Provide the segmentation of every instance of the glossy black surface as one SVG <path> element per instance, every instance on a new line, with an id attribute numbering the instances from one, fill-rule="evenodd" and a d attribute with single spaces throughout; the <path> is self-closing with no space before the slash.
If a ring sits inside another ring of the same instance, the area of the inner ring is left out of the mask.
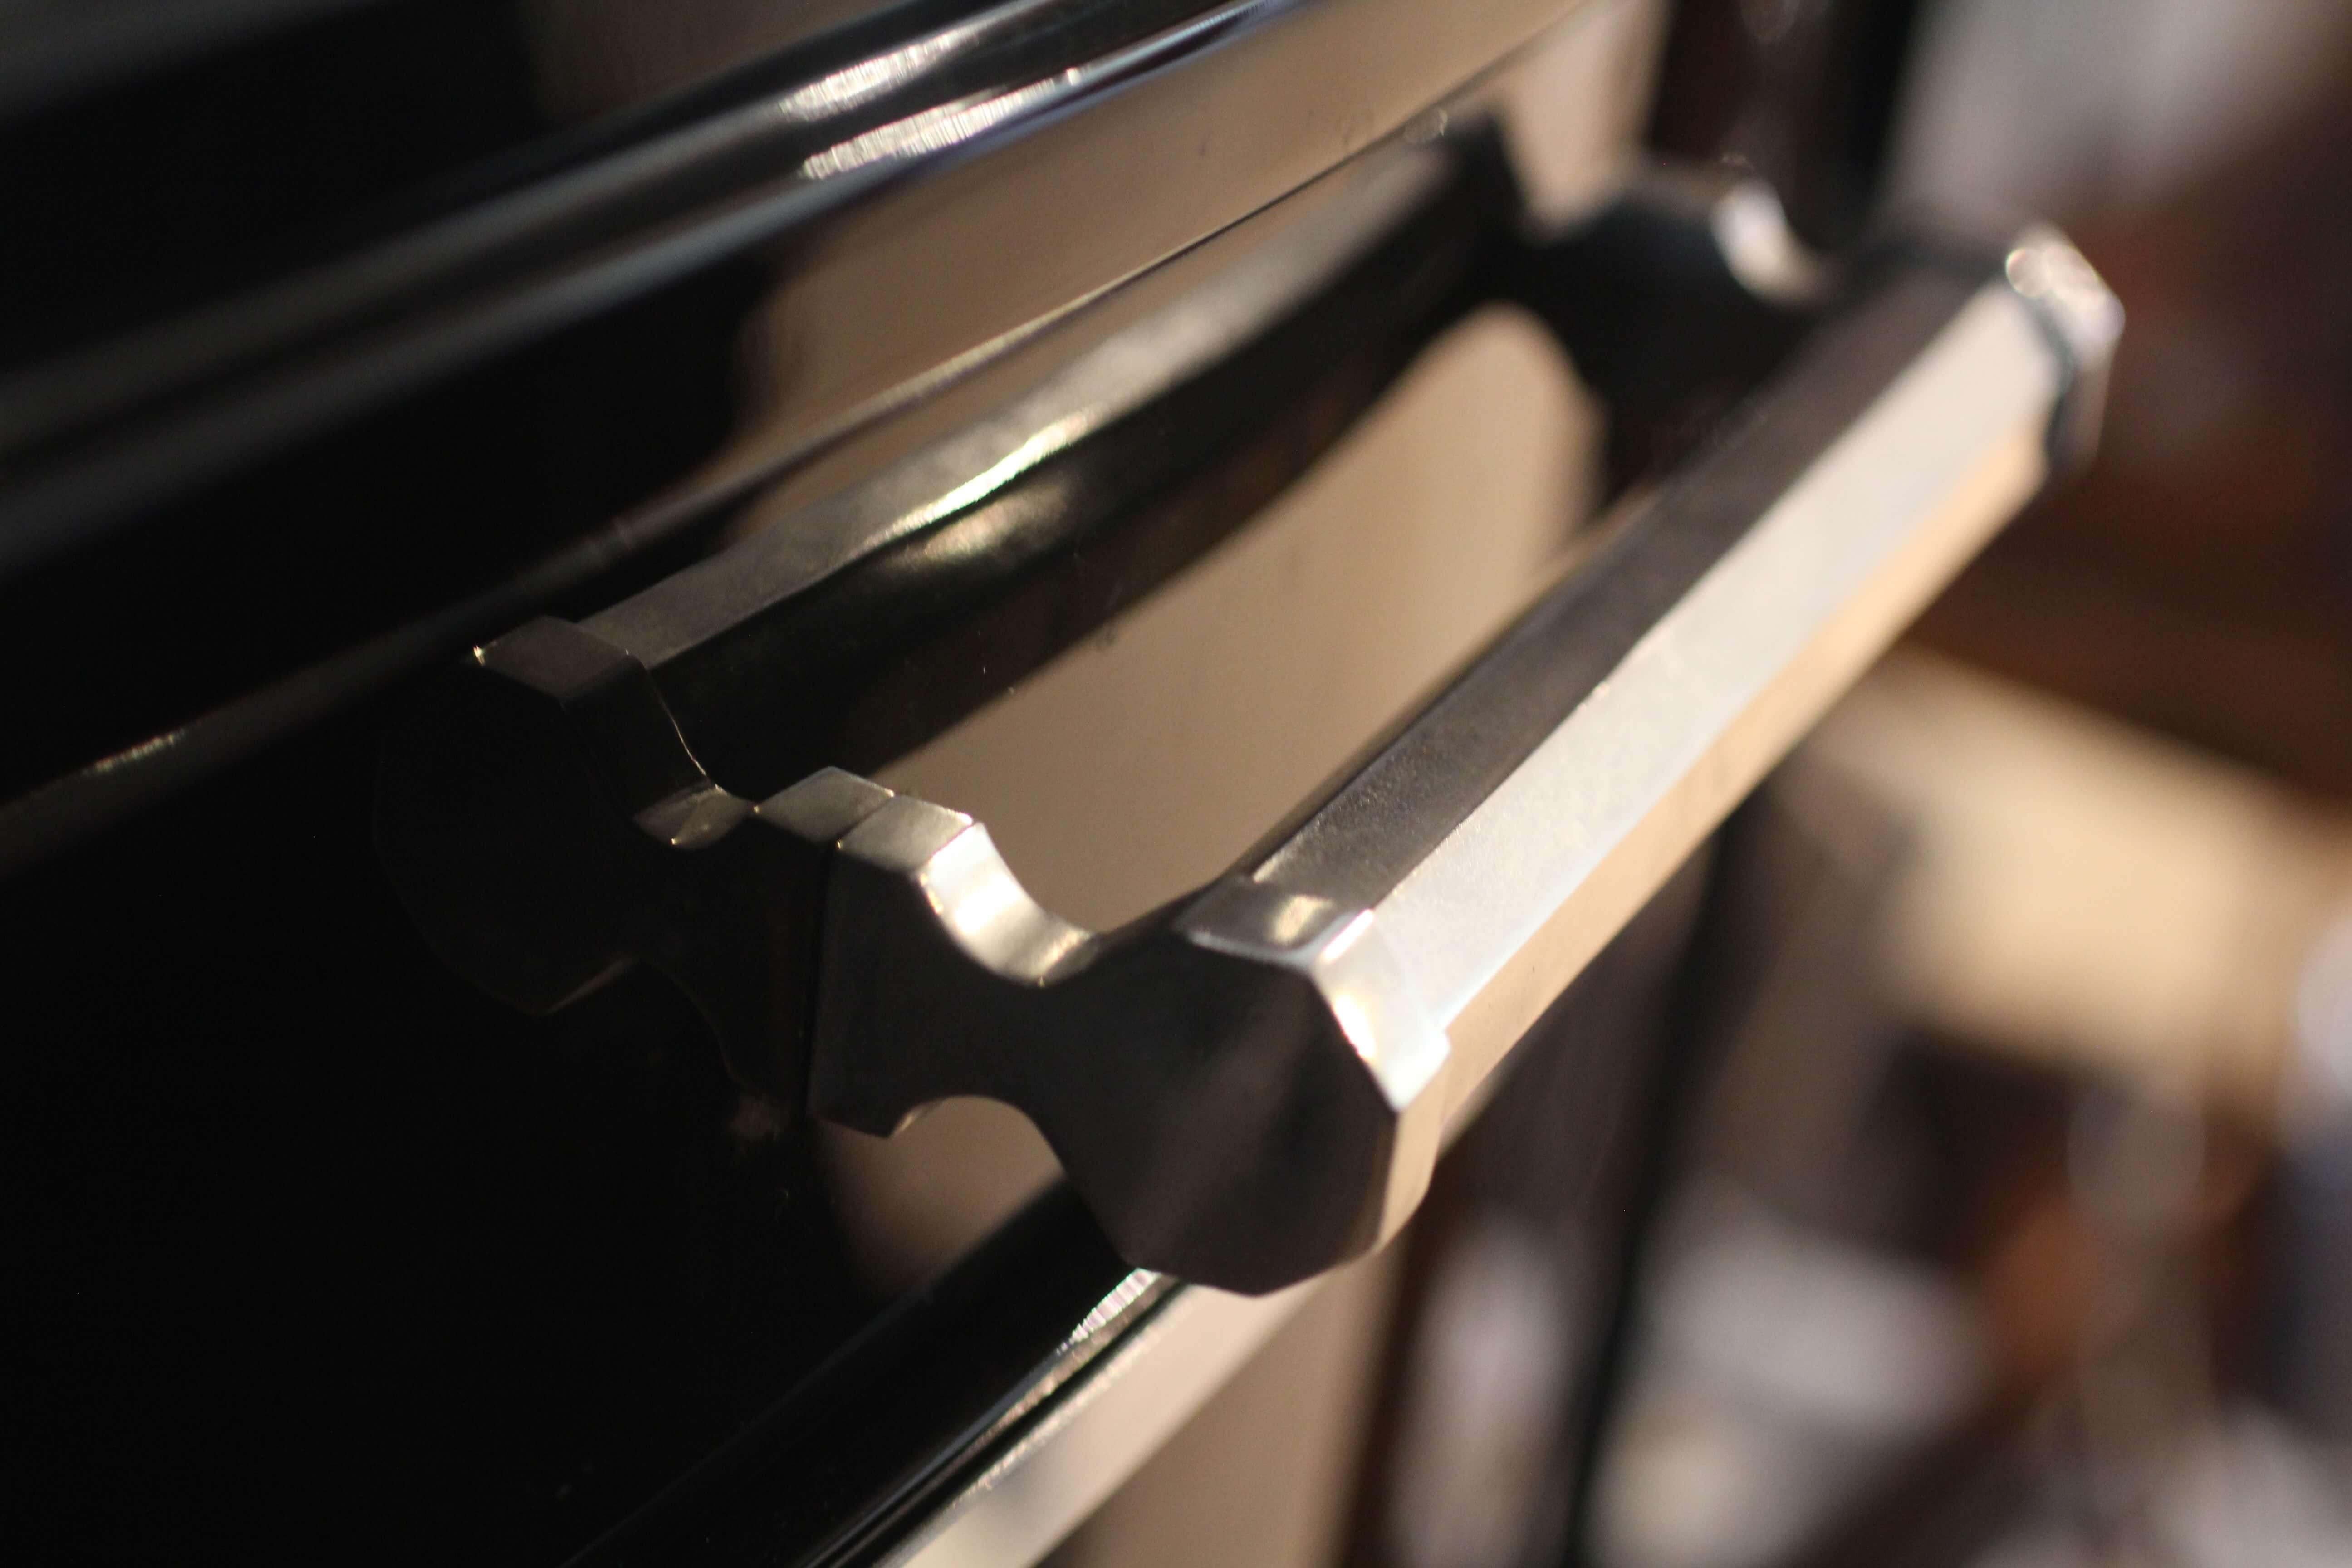
<path id="1" fill-rule="evenodd" d="M 827 443 L 1118 281 L 1221 229 L 1387 134 L 1570 6 L 1570 0 L 1486 0 L 1463 5 L 1043 0 L 991 12 L 995 30 L 958 31 L 948 7 L 909 5 L 751 61 L 659 108 L 623 112 L 516 163 L 473 163 L 371 220 L 279 246 L 214 280 L 203 257 L 154 268 L 160 287 L 202 296 L 152 309 L 120 278 L 99 292 L 148 323 L 106 336 L 57 297 L 41 311 L 71 343 L 16 363 L 0 386 L 0 657 L 31 674 L 5 695 L 14 744 L 0 761 L 0 835 L 16 860 L 152 799 L 446 649 L 578 592 L 609 599 L 692 552 L 761 489 Z M 110 190 L 40 145 L 0 168 L 32 185 L 29 226 L 55 238 L 81 230 L 58 205 Z M 165 157 L 170 114 L 142 133 L 136 91 L 105 122 Z M 301 159 L 309 140 L 284 136 L 237 164 L 240 182 L 267 185 L 268 159 Z M 341 26 L 409 15 L 397 6 L 354 10 Z M 184 247 L 124 241 L 119 254 L 152 258 Z M 328 70 L 282 79 L 327 92 Z"/>
<path id="2" fill-rule="evenodd" d="M 817 583 L 789 579 L 743 611 L 696 614 L 697 599 L 756 575 L 742 556 L 785 536 L 813 534 L 817 516 L 788 516 L 760 540 L 589 618 L 588 629 L 645 658 L 697 758 L 738 792 L 762 797 L 826 765 L 871 772 L 937 735 L 1138 603 L 1255 516 L 1352 426 L 1436 334 L 1492 293 L 1494 236 L 1513 203 L 1496 155 L 1485 147 L 1402 154 L 1365 179 L 1373 210 L 1359 219 L 1344 200 L 1335 218 L 1354 247 L 1326 274 L 1303 269 L 1277 304 L 1230 300 L 1232 280 L 1219 280 L 1106 351 L 1152 366 L 1152 384 L 1028 412 L 1023 437 L 1076 423 L 1087 435 L 1041 459 L 973 474 L 960 467 L 892 493 L 848 492 L 824 510 L 856 513 L 838 532 L 885 540 Z M 1229 353 L 1205 363 L 1173 363 L 1146 334 L 1237 336 Z M 935 525 L 906 526 L 945 503 L 950 508 Z"/>
<path id="3" fill-rule="evenodd" d="M 39 1440 L 23 1465 L 22 1527 L 59 1563 L 168 1558 L 194 1540 L 234 1541 L 245 1560 L 471 1563 L 852 1563 L 973 1473 L 1040 1414 L 1030 1394 L 1074 1364 L 1063 1341 L 1129 1274 L 1069 1194 L 1057 1192 L 954 1273 L 885 1314 L 850 1285 L 810 1151 L 728 1083 L 703 1023 L 652 976 L 623 981 L 556 1019 L 525 1022 L 449 975 L 415 940 L 375 871 L 365 829 L 380 714 L 363 709 L 173 802 L 91 847 L 0 886 L 0 975 L 17 1019 L 58 1020 L 20 1061 L 8 1130 L 21 1318 L 13 1418 Z M 1544 1059 L 1638 1046 L 1583 1030 L 1528 1054 Z M 1141 1321 L 1156 1297 L 1144 1292 L 1110 1321 Z"/>
<path id="4" fill-rule="evenodd" d="M 950 1272 L 901 1301 L 707 1462 L 583 1556 L 581 1568 L 635 1563 L 843 1563 L 870 1560 L 1055 1413 L 1122 1337 L 1143 1326 L 1179 1287 L 1172 1280 L 1129 1272 L 1065 1186 L 1043 1194 Z"/>
<path id="5" fill-rule="evenodd" d="M 516 0 L 116 0 L 108 5 L 17 5 L 0 16 L 0 186 L 15 213 L 36 215 L 0 259 L 0 279 L 44 305 L 0 322 L 0 363 L 20 363 L 369 242 L 757 97 L 762 68 L 782 84 L 887 47 L 891 41 L 991 9 L 981 0 L 677 0 L 655 7 L 603 0 L 557 5 Z"/>
<path id="6" fill-rule="evenodd" d="M 807 161 L 798 142 L 660 170 L 633 195 L 468 250 L 494 223 L 669 134 L 692 131 L 970 8 L 901 5 L 850 34 L 775 37 L 587 109 L 524 102 L 512 6 L 400 5 L 220 8 L 194 33 L 125 31 L 62 75 L 0 79 L 0 170 L 18 226 L 0 424 L 1 806 L 0 976 L 21 1065 L 9 1139 L 25 1318 L 13 1384 L 30 1537 L 67 1562 L 159 1558 L 219 1541 L 251 1559 L 554 1563 L 589 1545 L 767 1409 L 875 1314 L 847 1276 L 811 1149 L 728 1080 L 702 1022 L 665 986 L 626 981 L 560 1019 L 532 1025 L 464 988 L 412 936 L 374 866 L 368 828 L 384 688 L 420 665 L 549 605 L 585 611 L 677 564 L 809 452 L 1104 289 L 1244 216 L 1396 127 L 1567 6 L 1529 1 L 1422 11 L 1404 5 L 1060 5 L 1097 29 L 1024 32 L 960 93 L 1154 37 L 1047 101 L 763 207 L 758 158 Z M 1076 1271 L 1031 1317 L 992 1297 L 1013 1348 L 841 1461 L 840 1488 L 802 1490 L 789 1468 L 758 1479 L 813 1529 L 865 1518 L 983 1431 L 1031 1346 L 1065 1333 L 1101 1256 L 1064 1236 L 1052 1250 Z M 443 219 L 461 229 L 328 288 L 319 274 Z M 865 105 L 868 124 L 924 110 L 920 93 Z"/>
<path id="7" fill-rule="evenodd" d="M 7 1106 L 16 1320 L 9 1405 L 20 1442 L 18 1519 L 46 1562 L 118 1562 L 180 1556 L 194 1542 L 232 1542 L 246 1561 L 544 1563 L 561 1560 L 691 1465 L 816 1363 L 871 1310 L 848 1281 L 807 1145 L 749 1106 L 721 1069 L 698 1018 L 662 987 L 625 984 L 564 1019 L 531 1025 L 455 983 L 410 934 L 376 874 L 366 826 L 375 753 L 373 716 L 360 711 L 194 792 L 92 847 L 0 887 L 0 972 L 16 1074 Z"/>

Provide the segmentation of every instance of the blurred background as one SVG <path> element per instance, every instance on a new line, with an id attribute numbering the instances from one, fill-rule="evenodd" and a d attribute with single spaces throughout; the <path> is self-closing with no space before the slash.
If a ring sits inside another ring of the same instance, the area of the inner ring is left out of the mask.
<path id="1" fill-rule="evenodd" d="M 1773 182 L 1803 237 L 1833 247 L 1906 209 L 2061 223 L 2111 282 L 2129 312 L 2098 464 L 2012 527 L 1547 1021 L 1403 1241 L 1324 1297 L 1068 1545 L 1063 1563 L 1241 1561 L 1479 1568 L 1580 1561 L 1604 1568 L 2352 1564 L 2352 7 L 2336 0 L 1685 0 L 1594 6 L 1607 76 L 1656 152 L 1746 166 Z M 1581 1039 L 1654 1029 L 1670 1067 L 1664 1087 L 1616 1080 Z"/>

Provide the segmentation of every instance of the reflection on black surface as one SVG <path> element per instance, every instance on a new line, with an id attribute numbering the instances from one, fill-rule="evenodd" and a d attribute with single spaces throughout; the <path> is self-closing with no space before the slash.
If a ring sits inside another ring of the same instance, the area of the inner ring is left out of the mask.
<path id="1" fill-rule="evenodd" d="M 8 1142 L 19 1193 L 43 1194 L 18 1208 L 20 1342 L 44 1351 L 13 1384 L 18 1429 L 41 1434 L 19 1482 L 72 1560 L 118 1562 L 174 1556 L 192 1540 L 234 1541 L 249 1559 L 550 1563 L 579 1548 L 752 1415 L 859 1321 L 804 1140 L 742 1112 L 698 1019 L 662 986 L 623 984 L 565 1019 L 528 1025 L 446 974 L 413 938 L 375 874 L 367 832 L 373 732 L 365 721 L 335 727 L 151 816 L 95 852 L 10 882 L 0 908 L 0 961 L 15 1030 L 40 1022 L 38 1047 L 21 1054 Z"/>
<path id="2" fill-rule="evenodd" d="M 1571 0 L 1502 0 L 1431 14 L 1397 0 L 1349 7 L 1187 0 L 1033 0 L 991 8 L 913 0 L 748 58 L 703 80 L 625 26 L 586 53 L 626 78 L 551 110 L 541 39 L 515 7 L 365 6 L 246 38 L 247 46 L 118 78 L 0 125 L 0 193 L 33 241 L 10 248 L 20 358 L 0 380 L 0 659 L 40 673 L 10 691 L 9 726 L 30 740 L 0 761 L 0 795 L 58 785 L 0 837 L 54 839 L 157 798 L 442 653 L 498 632 L 593 582 L 606 602 L 687 559 L 796 463 L 1316 177 L 1488 64 Z M 987 142 L 984 159 L 924 132 L 950 123 Z M 823 157 L 845 147 L 891 154 L 828 174 Z M 234 178 L 244 210 L 214 207 L 204 187 Z M 824 100 L 839 111 L 805 124 L 788 116 Z M 371 47 L 348 29 L 411 29 Z M 866 66 L 896 86 L 869 98 Z"/>
<path id="3" fill-rule="evenodd" d="M 445 201 L 564 156 L 558 136 L 683 90 L 865 13 L 893 12 L 898 18 L 981 9 L 974 4 L 889 5 L 881 0 L 810 0 L 787 5 L 744 0 L 681 0 L 652 7 L 597 0 L 280 0 L 280 4 L 110 5 L 110 21 L 63 5 L 0 26 L 0 206 L 18 216 L 0 272 L 13 296 L 43 303 L 0 318 L 0 363 L 57 351 L 96 330 L 183 301 L 310 248 L 406 191 L 477 168 L 470 181 L 447 188 Z M 479 168 L 504 156 L 506 170 Z"/>

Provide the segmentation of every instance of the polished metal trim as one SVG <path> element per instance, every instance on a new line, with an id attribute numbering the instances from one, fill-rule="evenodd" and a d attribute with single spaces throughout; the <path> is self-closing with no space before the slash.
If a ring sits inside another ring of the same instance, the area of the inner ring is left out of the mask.
<path id="1" fill-rule="evenodd" d="M 1412 985 L 1453 1041 L 1449 1104 L 1464 1105 L 1528 1026 L 1712 827 L 1992 531 L 2045 479 L 2043 433 L 2062 389 L 2061 373 L 2029 311 L 2006 287 L 1988 284 L 1854 426 L 1843 434 L 1485 802 L 1373 910 Z"/>
<path id="2" fill-rule="evenodd" d="M 1203 1287 L 1180 1287 L 1147 1321 L 1063 1389 L 1053 1409 L 883 1558 L 884 1568 L 1013 1568 L 1040 1559 L 1130 1477 L 1324 1287 L 1320 1277 L 1268 1296 L 1244 1297 Z"/>

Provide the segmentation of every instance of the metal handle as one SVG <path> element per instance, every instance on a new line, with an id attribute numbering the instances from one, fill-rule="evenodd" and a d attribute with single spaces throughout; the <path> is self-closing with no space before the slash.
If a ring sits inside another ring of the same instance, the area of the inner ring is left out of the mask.
<path id="1" fill-rule="evenodd" d="M 699 596 L 668 586 L 583 626 L 542 620 L 477 651 L 474 676 L 388 755 L 379 832 L 388 866 L 435 944 L 463 970 L 519 1005 L 547 1011 L 639 959 L 677 978 L 711 1018 L 737 1076 L 822 1116 L 882 1133 L 942 1096 L 986 1094 L 1029 1114 L 1117 1245 L 1136 1263 L 1244 1291 L 1276 1289 L 1377 1245 L 1415 1208 L 1446 1131 L 1525 1029 L 1673 868 L 1988 535 L 2088 441 L 2120 312 L 2087 266 L 2055 236 L 2038 231 L 1972 265 L 1915 248 L 1851 289 L 1781 372 L 1591 561 L 1536 605 L 1396 736 L 1227 877 L 1117 932 L 1088 932 L 1037 906 L 970 818 L 826 768 L 756 804 L 711 782 L 651 667 L 773 614 L 832 572 L 803 566 L 787 593 L 742 561 L 707 570 Z M 1417 186 L 1399 210 L 1430 213 L 1433 187 Z"/>

